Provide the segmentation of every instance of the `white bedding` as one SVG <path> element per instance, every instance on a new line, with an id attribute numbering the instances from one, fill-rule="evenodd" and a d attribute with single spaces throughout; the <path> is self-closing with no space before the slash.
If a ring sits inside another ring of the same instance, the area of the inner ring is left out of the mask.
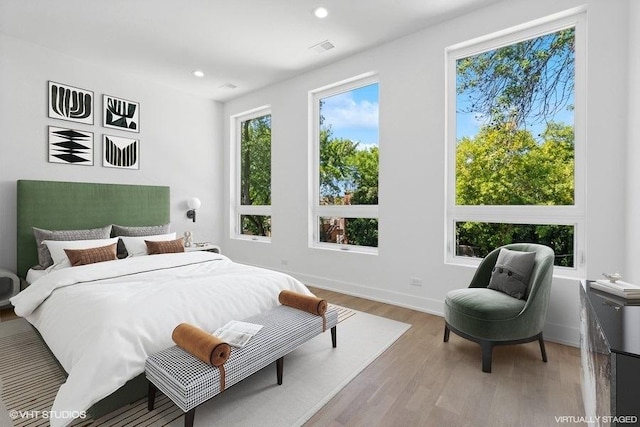
<path id="1" fill-rule="evenodd" d="M 30 284 L 34 282 L 38 279 L 42 277 L 48 273 L 45 269 L 35 268 L 30 268 L 27 273 L 26 278 L 27 283 Z"/>
<path id="2" fill-rule="evenodd" d="M 282 273 L 235 263 L 224 256 L 208 252 L 197 251 L 184 253 L 147 256 L 100 263 L 54 271 L 37 280 L 11 300 L 17 314 L 24 317 L 37 328 L 50 348 L 69 375 L 66 382 L 60 388 L 52 408 L 51 426 L 65 426 L 72 420 L 67 417 L 54 417 L 85 410 L 120 387 L 127 381 L 144 371 L 144 362 L 149 355 L 173 345 L 171 333 L 180 322 L 187 322 L 211 332 L 231 320 L 240 320 L 278 305 L 278 294 L 283 288 L 310 295 L 309 289 L 295 279 Z"/>

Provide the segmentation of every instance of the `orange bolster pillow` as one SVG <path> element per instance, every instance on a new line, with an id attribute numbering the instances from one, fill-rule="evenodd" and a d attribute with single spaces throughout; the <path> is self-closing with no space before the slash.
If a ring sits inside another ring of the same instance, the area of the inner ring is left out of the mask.
<path id="1" fill-rule="evenodd" d="M 282 305 L 286 305 L 295 308 L 306 311 L 313 314 L 323 316 L 327 309 L 327 301 L 318 297 L 300 294 L 289 290 L 282 290 L 279 295 L 279 301 Z"/>
<path id="2" fill-rule="evenodd" d="M 217 337 L 195 326 L 185 323 L 181 323 L 173 330 L 172 339 L 177 345 L 204 362 L 217 367 L 223 365 L 230 356 L 231 349 L 230 345 L 224 342 Z"/>

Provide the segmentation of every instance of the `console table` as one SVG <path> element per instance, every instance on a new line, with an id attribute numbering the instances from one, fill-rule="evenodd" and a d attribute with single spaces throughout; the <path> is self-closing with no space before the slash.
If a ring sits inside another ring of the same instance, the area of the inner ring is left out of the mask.
<path id="1" fill-rule="evenodd" d="M 580 286 L 581 304 L 581 343 L 582 387 L 586 418 L 591 426 L 621 425 L 637 425 L 628 421 L 635 419 L 621 417 L 635 417 L 636 422 L 640 422 L 640 302 L 626 300 L 590 287 L 590 281 L 583 281 Z"/>

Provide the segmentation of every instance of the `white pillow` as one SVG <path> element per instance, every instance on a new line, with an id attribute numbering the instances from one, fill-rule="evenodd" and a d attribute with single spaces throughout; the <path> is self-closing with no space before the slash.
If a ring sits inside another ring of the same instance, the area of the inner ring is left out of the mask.
<path id="1" fill-rule="evenodd" d="M 64 250 L 67 249 L 87 249 L 107 246 L 116 243 L 117 245 L 118 237 L 114 238 L 106 239 L 76 240 L 65 241 L 45 240 L 42 243 L 46 245 L 49 250 L 54 264 L 46 270 L 50 271 L 72 266 Z"/>
<path id="2" fill-rule="evenodd" d="M 167 241 L 176 239 L 176 233 L 174 232 L 172 233 L 164 234 L 160 235 L 142 236 L 131 237 L 131 236 L 120 236 L 125 246 L 129 257 L 148 255 L 145 240 L 152 241 Z"/>

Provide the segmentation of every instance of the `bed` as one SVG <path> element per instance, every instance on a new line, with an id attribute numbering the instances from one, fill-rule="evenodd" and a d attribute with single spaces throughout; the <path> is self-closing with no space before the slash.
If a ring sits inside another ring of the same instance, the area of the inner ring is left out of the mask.
<path id="1" fill-rule="evenodd" d="M 52 409 L 63 417 L 51 419 L 51 426 L 65 426 L 71 421 L 70 415 L 93 408 L 92 415 L 96 416 L 144 396 L 146 390 L 142 375 L 146 357 L 172 345 L 171 332 L 178 323 L 187 322 L 211 331 L 230 320 L 246 318 L 278 306 L 278 294 L 283 288 L 310 295 L 308 288 L 291 276 L 268 270 L 235 263 L 223 255 L 198 251 L 141 256 L 64 268 L 55 268 L 32 283 L 12 300 L 17 314 L 26 318 L 37 330 L 68 376 L 66 383 L 61 386 Z M 169 187 L 20 180 L 18 186 L 18 272 L 24 278 L 29 268 L 39 263 L 32 227 L 60 230 L 100 227 L 113 223 L 128 226 L 155 226 L 169 222 Z"/>

